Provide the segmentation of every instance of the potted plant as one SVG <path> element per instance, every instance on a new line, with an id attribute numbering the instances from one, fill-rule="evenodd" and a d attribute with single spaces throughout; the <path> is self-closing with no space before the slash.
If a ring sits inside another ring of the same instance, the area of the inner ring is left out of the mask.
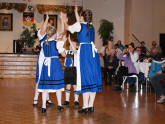
<path id="1" fill-rule="evenodd" d="M 37 37 L 36 36 L 37 29 L 36 28 L 36 24 L 33 24 L 30 28 L 24 27 L 23 26 L 23 31 L 20 36 L 21 39 L 25 40 L 25 47 L 31 48 L 31 46 L 32 48 L 34 44 Z"/>
<path id="2" fill-rule="evenodd" d="M 105 19 L 102 19 L 100 22 L 100 26 L 98 32 L 100 36 L 101 40 L 102 38 L 103 44 L 106 44 L 110 37 L 112 37 L 114 26 L 113 28 L 113 23 Z"/>

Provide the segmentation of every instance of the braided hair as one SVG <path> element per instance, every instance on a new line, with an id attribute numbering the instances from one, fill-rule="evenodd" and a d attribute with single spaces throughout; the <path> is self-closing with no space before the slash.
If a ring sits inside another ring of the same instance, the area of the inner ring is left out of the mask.
<path id="1" fill-rule="evenodd" d="M 82 16 L 84 17 L 84 21 L 87 22 L 88 31 L 89 31 L 91 27 L 92 18 L 93 14 L 92 16 L 92 11 L 88 9 L 87 9 L 83 11 Z M 89 35 L 88 32 L 87 35 Z"/>
<path id="2" fill-rule="evenodd" d="M 46 30 L 47 38 L 46 43 L 48 46 L 48 39 L 52 37 L 56 32 L 56 28 L 53 26 L 49 26 Z"/>

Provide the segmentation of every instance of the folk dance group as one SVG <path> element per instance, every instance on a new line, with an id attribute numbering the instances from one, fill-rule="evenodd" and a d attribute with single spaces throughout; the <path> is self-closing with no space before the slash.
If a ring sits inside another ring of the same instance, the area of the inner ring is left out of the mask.
<path id="1" fill-rule="evenodd" d="M 60 111 L 64 110 L 63 105 L 68 105 L 69 105 L 70 89 L 72 84 L 74 88 L 74 97 L 75 97 L 74 101 L 75 106 L 79 106 L 78 97 L 79 94 L 82 94 L 83 98 L 83 104 L 82 108 L 77 111 L 80 113 L 90 113 L 94 112 L 94 106 L 93 106 L 96 94 L 96 92 L 102 92 L 102 87 L 101 70 L 99 56 L 96 48 L 94 44 L 95 31 L 92 22 L 92 13 L 89 9 L 84 10 L 80 13 L 78 13 L 78 8 L 79 7 L 75 6 L 76 23 L 72 25 L 68 25 L 68 19 L 66 14 L 62 12 L 60 13 L 62 25 L 61 24 L 62 29 L 61 32 L 56 32 L 55 28 L 49 24 L 48 19 L 49 21 L 49 17 L 47 14 L 44 24 L 38 32 L 38 37 L 40 41 L 41 50 L 38 58 L 36 76 L 36 90 L 34 98 L 34 106 L 38 106 L 38 96 L 41 91 L 42 95 L 42 107 L 41 112 L 46 114 L 46 104 L 53 105 L 49 98 L 49 92 L 56 92 L 57 99 L 58 105 L 57 109 Z M 72 33 L 77 32 L 77 37 L 79 45 L 78 51 L 76 49 L 76 43 L 72 42 L 70 36 L 66 36 L 66 30 Z M 60 54 L 65 57 L 65 70 L 63 75 L 62 67 L 58 57 L 59 53 Z M 62 106 L 61 100 L 62 102 L 62 92 L 65 88 L 65 92 L 66 100 Z M 70 44 L 69 50 L 63 47 L 67 40 Z"/>

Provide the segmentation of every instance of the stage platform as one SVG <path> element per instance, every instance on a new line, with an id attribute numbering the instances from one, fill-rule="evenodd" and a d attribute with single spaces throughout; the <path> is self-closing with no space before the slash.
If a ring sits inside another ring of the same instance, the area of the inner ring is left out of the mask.
<path id="1" fill-rule="evenodd" d="M 36 67 L 37 63 L 38 55 L 28 54 L 21 54 L 5 53 L 0 53 L 0 77 L 1 79 L 6 78 L 35 78 L 36 71 Z M 60 60 L 63 67 L 63 65 L 64 58 L 60 57 Z"/>

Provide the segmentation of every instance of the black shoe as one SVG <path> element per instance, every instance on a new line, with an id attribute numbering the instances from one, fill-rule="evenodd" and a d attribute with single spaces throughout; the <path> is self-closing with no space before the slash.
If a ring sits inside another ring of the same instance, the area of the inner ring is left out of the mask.
<path id="1" fill-rule="evenodd" d="M 42 108 L 41 111 L 41 113 L 46 113 L 46 108 Z"/>
<path id="2" fill-rule="evenodd" d="M 86 108 L 82 109 L 84 108 L 78 110 L 79 113 L 83 113 L 87 114 L 88 112 L 88 108 Z"/>
<path id="3" fill-rule="evenodd" d="M 62 106 L 58 106 L 57 109 L 59 111 L 63 111 L 64 109 L 64 107 Z"/>
<path id="4" fill-rule="evenodd" d="M 37 108 L 38 106 L 38 104 L 33 104 L 33 107 Z"/>
<path id="5" fill-rule="evenodd" d="M 47 102 L 46 100 L 46 104 L 50 106 L 54 106 L 54 104 L 48 100 Z"/>
<path id="6" fill-rule="evenodd" d="M 65 106 L 69 106 L 69 101 L 65 101 L 63 105 Z"/>
<path id="7" fill-rule="evenodd" d="M 74 104 L 77 109 L 79 106 L 79 102 L 77 101 L 75 101 Z"/>
<path id="8" fill-rule="evenodd" d="M 88 110 L 88 112 L 93 113 L 94 111 L 94 107 L 89 107 Z"/>

